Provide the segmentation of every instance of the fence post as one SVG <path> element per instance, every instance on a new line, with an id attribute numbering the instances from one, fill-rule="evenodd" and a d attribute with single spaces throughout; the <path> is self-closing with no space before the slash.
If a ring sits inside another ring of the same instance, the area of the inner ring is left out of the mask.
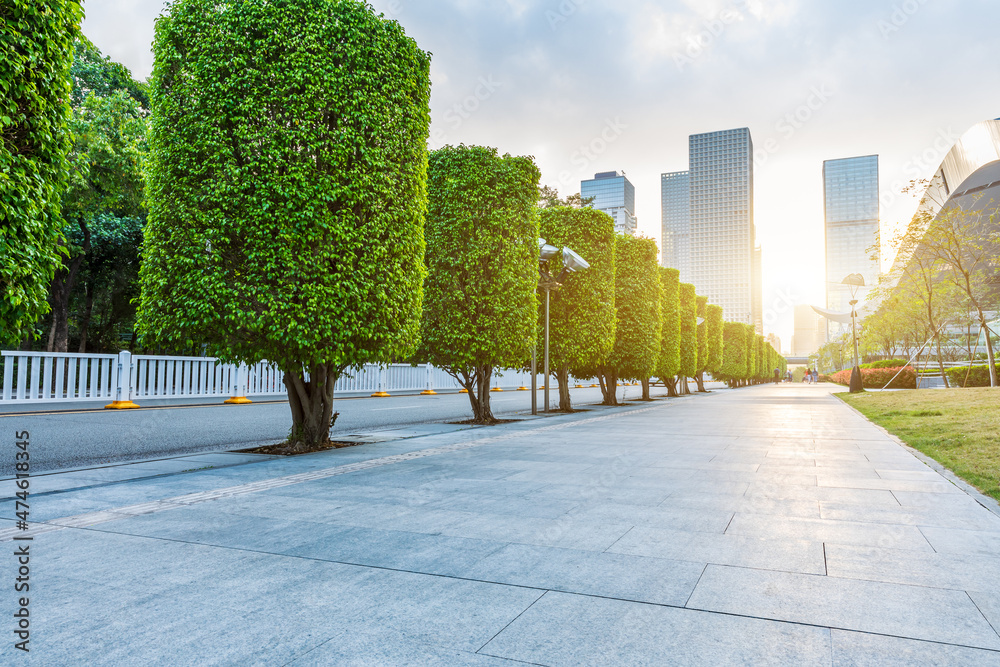
<path id="1" fill-rule="evenodd" d="M 132 401 L 134 384 L 132 356 L 130 351 L 123 351 L 118 354 L 117 369 L 113 369 L 114 384 L 112 391 L 114 398 L 111 404 L 105 406 L 105 409 L 121 410 L 126 409 L 136 409 L 140 407 Z"/>
<path id="2" fill-rule="evenodd" d="M 253 402 L 246 397 L 248 381 L 247 374 L 247 367 L 241 363 L 234 368 L 231 389 L 231 398 L 226 400 L 224 404 L 241 405 L 250 404 Z"/>
<path id="3" fill-rule="evenodd" d="M 373 397 L 388 397 L 391 395 L 386 390 L 386 370 L 384 366 L 379 366 L 378 375 L 378 391 L 370 396 Z"/>
<path id="4" fill-rule="evenodd" d="M 426 389 L 420 393 L 422 395 L 437 395 L 437 391 L 434 391 L 433 382 L 433 365 L 429 363 L 425 365 Z"/>

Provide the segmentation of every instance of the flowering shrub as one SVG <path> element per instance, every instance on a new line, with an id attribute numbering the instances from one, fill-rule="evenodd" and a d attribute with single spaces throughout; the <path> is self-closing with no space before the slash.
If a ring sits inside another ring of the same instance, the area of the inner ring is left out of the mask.
<path id="1" fill-rule="evenodd" d="M 888 388 L 897 389 L 916 389 L 916 370 L 910 366 L 905 367 L 869 369 L 861 368 L 863 387 L 873 389 L 881 389 L 892 380 Z M 845 369 L 830 377 L 833 382 L 846 386 L 850 385 L 851 369 Z M 894 379 L 898 372 L 898 377 Z"/>

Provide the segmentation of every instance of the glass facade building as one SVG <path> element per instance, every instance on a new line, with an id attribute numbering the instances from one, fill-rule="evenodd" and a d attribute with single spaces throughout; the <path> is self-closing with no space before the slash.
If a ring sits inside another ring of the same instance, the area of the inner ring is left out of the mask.
<path id="1" fill-rule="evenodd" d="M 846 276 L 856 273 L 863 274 L 867 287 L 859 292 L 858 299 L 863 302 L 868 289 L 877 284 L 881 268 L 880 260 L 870 257 L 872 249 L 879 241 L 879 182 L 878 155 L 824 161 L 823 169 L 825 212 L 826 277 L 827 285 L 827 309 L 838 312 L 849 312 L 851 296 L 850 288 L 841 284 Z M 839 334 L 846 325 L 829 322 L 827 332 L 828 338 Z"/>
<path id="2" fill-rule="evenodd" d="M 699 293 L 724 308 L 726 319 L 756 325 L 758 332 L 762 333 L 761 259 L 756 244 L 753 210 L 753 147 L 749 128 L 736 129 L 689 136 L 690 167 L 689 172 L 690 191 L 689 274 Z"/>
<path id="3" fill-rule="evenodd" d="M 627 178 L 622 171 L 596 173 L 594 179 L 581 181 L 581 197 L 585 199 L 593 197 L 592 207 L 607 213 L 614 219 L 616 232 L 634 235 L 637 229 L 637 219 L 635 215 L 635 187 Z"/>
<path id="4" fill-rule="evenodd" d="M 681 172 L 665 173 L 661 175 L 661 226 L 662 230 L 661 257 L 662 266 L 679 269 L 681 282 L 691 282 L 689 257 L 690 257 L 689 237 L 690 233 L 690 172 Z"/>

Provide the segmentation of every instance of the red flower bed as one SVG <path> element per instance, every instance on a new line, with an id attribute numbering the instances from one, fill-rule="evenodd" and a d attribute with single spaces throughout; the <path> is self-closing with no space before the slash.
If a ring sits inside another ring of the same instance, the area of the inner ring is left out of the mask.
<path id="1" fill-rule="evenodd" d="M 888 388 L 895 389 L 916 389 L 916 370 L 911 366 L 904 367 L 871 369 L 861 368 L 863 386 L 867 389 L 880 389 L 893 380 Z M 846 386 L 850 385 L 851 369 L 845 369 L 831 376 L 833 382 Z M 892 379 L 899 373 L 895 380 Z"/>

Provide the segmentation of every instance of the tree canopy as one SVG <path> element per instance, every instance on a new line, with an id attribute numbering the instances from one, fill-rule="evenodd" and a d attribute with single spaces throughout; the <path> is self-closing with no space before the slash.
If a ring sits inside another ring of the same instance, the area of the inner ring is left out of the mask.
<path id="1" fill-rule="evenodd" d="M 615 278 L 615 236 L 613 219 L 605 213 L 591 208 L 577 208 L 566 206 L 556 206 L 540 210 L 540 234 L 550 244 L 560 248 L 568 247 L 590 263 L 590 269 L 568 274 L 559 290 L 551 292 L 550 309 L 550 364 L 558 376 L 561 409 L 570 410 L 569 375 L 588 377 L 595 375 L 614 347 L 616 332 Z M 539 330 L 543 330 L 544 302 L 540 301 Z M 562 266 L 561 254 L 552 259 L 553 266 Z"/>
<path id="2" fill-rule="evenodd" d="M 145 84 L 134 81 L 126 68 L 105 58 L 85 37 L 77 39 L 71 75 L 73 83 L 71 128 L 73 135 L 73 145 L 68 157 L 70 172 L 68 187 L 62 198 L 62 213 L 65 220 L 66 254 L 51 284 L 49 297 L 52 307 L 47 351 L 68 352 L 72 319 L 82 352 L 86 351 L 90 326 L 96 301 L 104 335 L 100 337 L 100 345 L 117 348 L 115 325 L 120 322 L 131 328 L 135 313 L 129 299 L 137 295 L 138 251 L 146 215 L 142 206 L 145 184 L 144 163 L 148 148 L 148 98 Z"/>
<path id="3" fill-rule="evenodd" d="M 59 245 L 63 223 L 60 213 L 60 200 L 68 175 L 66 156 L 70 148 L 69 117 L 70 82 L 69 73 L 73 55 L 73 42 L 83 15 L 80 4 L 74 0 L 35 0 L 24 2 L 6 0 L 0 8 L 0 84 L 0 267 L 0 344 L 17 344 L 26 333 L 35 333 L 34 324 L 47 310 L 47 288 L 60 261 Z"/>
<path id="4" fill-rule="evenodd" d="M 467 388 L 476 422 L 494 422 L 490 406 L 490 379 L 495 368 L 523 367 L 535 342 L 537 303 L 539 221 L 537 207 L 537 188 L 540 172 L 531 157 L 498 156 L 497 149 L 473 146 L 447 146 L 430 154 L 429 173 L 429 207 L 426 230 L 428 275 L 425 290 L 420 357 L 446 370 Z"/>
<path id="5" fill-rule="evenodd" d="M 722 306 L 715 304 L 708 304 L 706 308 L 707 345 L 707 360 L 703 368 L 714 375 L 722 368 L 724 352 L 724 312 Z"/>
<path id="6" fill-rule="evenodd" d="M 681 365 L 681 353 L 680 286 L 679 269 L 660 267 L 661 303 L 661 313 L 662 329 L 660 353 L 658 357 L 656 372 L 657 377 L 666 383 L 670 383 L 675 376 L 679 373 Z"/>
<path id="7" fill-rule="evenodd" d="M 213 0 L 177 0 L 156 24 L 151 98 L 153 110 L 148 181 L 149 214 L 140 275 L 142 294 L 138 317 L 146 342 L 200 342 L 226 361 L 276 363 L 284 372 L 293 414 L 293 441 L 312 444 L 328 439 L 334 381 L 345 368 L 407 356 L 417 344 L 422 290 L 430 77 L 430 59 L 395 21 L 386 20 L 358 0 L 302 0 L 290 4 L 255 0 L 221 5 Z"/>
<path id="8" fill-rule="evenodd" d="M 694 378 L 698 371 L 698 339 L 697 310 L 698 306 L 695 286 L 688 283 L 680 283 L 680 325 L 681 329 L 680 350 L 680 364 L 679 375 L 686 378 Z"/>
<path id="9" fill-rule="evenodd" d="M 644 380 L 654 376 L 659 355 L 661 331 L 660 293 L 657 246 L 654 239 L 618 234 L 616 238 L 615 279 L 617 318 L 618 323 L 614 347 L 607 361 L 601 382 L 604 390 L 605 402 L 616 404 L 615 387 L 618 378 Z"/>

